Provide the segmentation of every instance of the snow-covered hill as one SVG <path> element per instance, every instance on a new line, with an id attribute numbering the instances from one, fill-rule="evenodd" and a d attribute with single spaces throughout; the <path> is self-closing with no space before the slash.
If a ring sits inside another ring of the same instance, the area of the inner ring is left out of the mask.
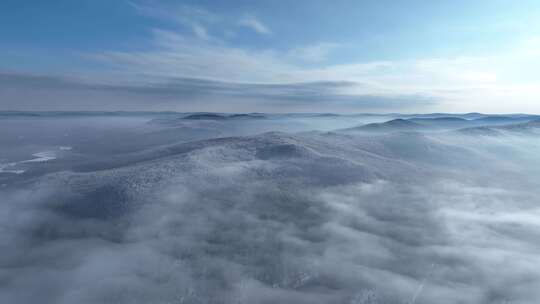
<path id="1" fill-rule="evenodd" d="M 25 164 L 28 171 L 22 174 L 5 173 L 0 193 L 1 200 L 0 217 L 0 302 L 13 303 L 417 303 L 534 303 L 540 295 L 534 286 L 540 285 L 540 250 L 538 246 L 540 210 L 536 199 L 540 193 L 540 146 L 537 133 L 508 131 L 535 128 L 535 124 L 488 127 L 502 132 L 497 136 L 478 136 L 473 132 L 430 132 L 403 130 L 394 121 L 392 132 L 352 132 L 336 126 L 336 131 L 296 131 L 298 124 L 314 118 L 288 118 L 292 131 L 242 134 L 238 126 L 269 123 L 273 118 L 210 121 L 153 117 L 131 129 L 134 134 L 111 127 L 99 137 L 85 128 L 81 140 L 72 142 L 73 149 L 58 151 L 57 159 Z M 120 148 L 86 149 L 122 137 L 139 137 L 139 144 Z M 220 130 L 218 136 L 200 130 Z"/>

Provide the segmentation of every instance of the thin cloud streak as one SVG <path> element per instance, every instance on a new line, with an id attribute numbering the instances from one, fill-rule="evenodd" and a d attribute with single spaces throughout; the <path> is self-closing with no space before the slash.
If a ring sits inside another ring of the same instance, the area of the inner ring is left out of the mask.
<path id="1" fill-rule="evenodd" d="M 393 95 L 351 94 L 344 92 L 353 87 L 361 87 L 362 84 L 350 82 L 272 83 L 274 84 L 236 83 L 188 78 L 171 78 L 158 83 L 116 84 L 102 84 L 68 80 L 62 78 L 23 74 L 0 73 L 1 89 L 0 98 L 6 100 L 4 107 L 10 110 L 27 110 L 41 108 L 40 105 L 53 109 L 90 110 L 100 110 L 106 104 L 108 110 L 165 110 L 169 109 L 186 110 L 208 110 L 197 105 L 204 103 L 222 111 L 229 111 L 233 109 L 240 111 L 263 109 L 270 112 L 304 111 L 308 108 L 329 109 L 334 108 L 337 112 L 367 110 L 388 111 L 405 107 L 419 107 L 434 104 L 435 100 L 427 96 L 413 95 Z M 92 99 L 100 99 L 99 104 L 89 103 Z"/>
<path id="2" fill-rule="evenodd" d="M 249 15 L 251 16 L 246 16 L 239 21 L 239 25 L 242 26 L 249 28 L 254 31 L 260 34 L 265 34 L 267 35 L 272 33 L 270 29 L 258 19 L 256 17 Z"/>

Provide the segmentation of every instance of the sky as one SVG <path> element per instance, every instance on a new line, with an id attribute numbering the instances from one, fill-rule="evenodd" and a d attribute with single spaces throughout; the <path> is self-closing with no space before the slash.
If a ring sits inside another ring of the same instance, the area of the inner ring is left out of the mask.
<path id="1" fill-rule="evenodd" d="M 533 0 L 511 1 L 413 1 L 356 1 L 352 0 L 320 1 L 232 1 L 82 0 L 30 1 L 4 0 L 0 3 L 0 110 L 108 110 L 259 112 L 325 112 L 346 113 L 431 112 L 540 113 L 540 2 Z"/>

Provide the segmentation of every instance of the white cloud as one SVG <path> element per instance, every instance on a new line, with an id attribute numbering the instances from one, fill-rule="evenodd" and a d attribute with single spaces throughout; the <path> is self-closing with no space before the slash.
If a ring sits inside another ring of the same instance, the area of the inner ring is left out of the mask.
<path id="1" fill-rule="evenodd" d="M 224 42 L 209 40 L 204 27 L 196 30 L 198 38 L 208 41 L 191 39 L 174 32 L 159 30 L 154 31 L 154 49 L 149 51 L 127 52 L 106 52 L 92 56 L 134 77 L 144 76 L 157 81 L 170 77 L 200 78 L 231 82 L 262 83 L 280 83 L 334 81 L 347 81 L 361 83 L 361 86 L 347 86 L 340 94 L 369 94 L 381 96 L 392 96 L 406 94 L 424 96 L 440 100 L 440 104 L 432 110 L 443 111 L 485 111 L 498 112 L 517 111 L 540 112 L 540 105 L 537 100 L 540 95 L 540 84 L 535 75 L 539 67 L 534 40 L 528 40 L 511 51 L 488 56 L 476 56 L 448 58 L 433 58 L 410 60 L 355 62 L 343 64 L 329 64 L 324 61 L 338 45 L 330 43 L 323 43 L 287 50 L 265 49 L 250 50 L 228 45 Z M 316 66 L 304 67 L 305 62 L 319 63 Z"/>
<path id="2" fill-rule="evenodd" d="M 240 20 L 238 24 L 245 27 L 249 28 L 254 31 L 260 34 L 271 34 L 271 30 L 268 27 L 255 17 L 250 15 L 251 16 L 246 16 Z"/>
<path id="3" fill-rule="evenodd" d="M 207 29 L 212 25 L 219 25 L 223 28 L 234 28 L 234 23 L 230 19 L 207 10 L 196 6 L 182 5 L 173 5 L 165 6 L 162 4 L 158 5 L 145 2 L 128 2 L 139 14 L 176 23 L 192 29 L 195 35 L 199 38 L 206 40 L 210 39 Z M 246 15 L 237 22 L 238 25 L 248 28 L 258 33 L 267 35 L 272 33 L 270 29 L 261 21 L 253 15 Z M 230 36 L 231 30 L 227 30 Z"/>
<path id="4" fill-rule="evenodd" d="M 295 69 L 294 65 L 284 62 L 275 51 L 250 51 L 239 48 L 231 47 L 209 41 L 197 41 L 170 31 L 154 30 L 155 49 L 151 51 L 133 52 L 105 52 L 93 57 L 127 71 L 134 75 L 139 75 L 143 74 L 156 77 L 179 77 L 200 78 L 225 81 L 240 82 L 279 82 L 283 75 L 287 79 L 291 78 L 288 74 Z"/>
<path id="5" fill-rule="evenodd" d="M 179 24 L 192 30 L 193 34 L 198 38 L 204 40 L 208 40 L 212 38 L 208 33 L 208 27 L 213 24 L 220 22 L 221 20 L 220 16 L 201 8 L 187 5 L 168 6 L 158 5 L 151 5 L 147 3 L 129 2 L 139 14 Z"/>

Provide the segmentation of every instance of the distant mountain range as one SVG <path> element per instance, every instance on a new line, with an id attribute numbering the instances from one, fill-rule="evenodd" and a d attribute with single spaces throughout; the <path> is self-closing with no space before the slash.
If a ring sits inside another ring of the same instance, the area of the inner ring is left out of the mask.
<path id="1" fill-rule="evenodd" d="M 540 120 L 539 116 L 534 115 L 524 116 L 489 116 L 473 119 L 467 119 L 453 116 L 443 117 L 416 117 L 408 119 L 399 118 L 380 123 L 371 123 L 349 128 L 338 130 L 345 132 L 393 132 L 416 131 L 430 131 L 459 130 L 463 129 L 462 133 L 475 132 L 482 132 L 481 130 L 494 134 L 496 130 L 527 130 L 538 127 Z M 488 128 L 491 130 L 486 130 Z"/>
<path id="2" fill-rule="evenodd" d="M 459 133 L 471 135 L 489 135 L 494 136 L 499 135 L 503 132 L 518 132 L 522 133 L 526 132 L 530 132 L 540 128 L 540 120 L 533 120 L 535 121 L 530 121 L 523 123 L 512 124 L 506 125 L 484 126 L 478 127 L 466 128 L 458 130 Z"/>
<path id="3" fill-rule="evenodd" d="M 502 121 L 510 119 L 520 119 L 525 120 L 540 119 L 540 115 L 519 113 L 513 114 L 498 114 L 468 113 L 459 114 L 451 113 L 424 113 L 412 114 L 390 113 L 358 113 L 348 114 L 326 113 L 233 113 L 211 112 L 188 112 L 166 111 L 0 111 L 0 117 L 19 116 L 39 117 L 56 116 L 114 116 L 167 115 L 176 115 L 190 119 L 220 119 L 224 118 L 253 117 L 258 118 L 276 116 L 285 116 L 322 117 L 354 117 L 358 116 L 379 117 L 392 117 L 404 119 L 438 119 L 449 120 L 453 118 L 468 120 L 486 119 L 490 121 Z"/>

